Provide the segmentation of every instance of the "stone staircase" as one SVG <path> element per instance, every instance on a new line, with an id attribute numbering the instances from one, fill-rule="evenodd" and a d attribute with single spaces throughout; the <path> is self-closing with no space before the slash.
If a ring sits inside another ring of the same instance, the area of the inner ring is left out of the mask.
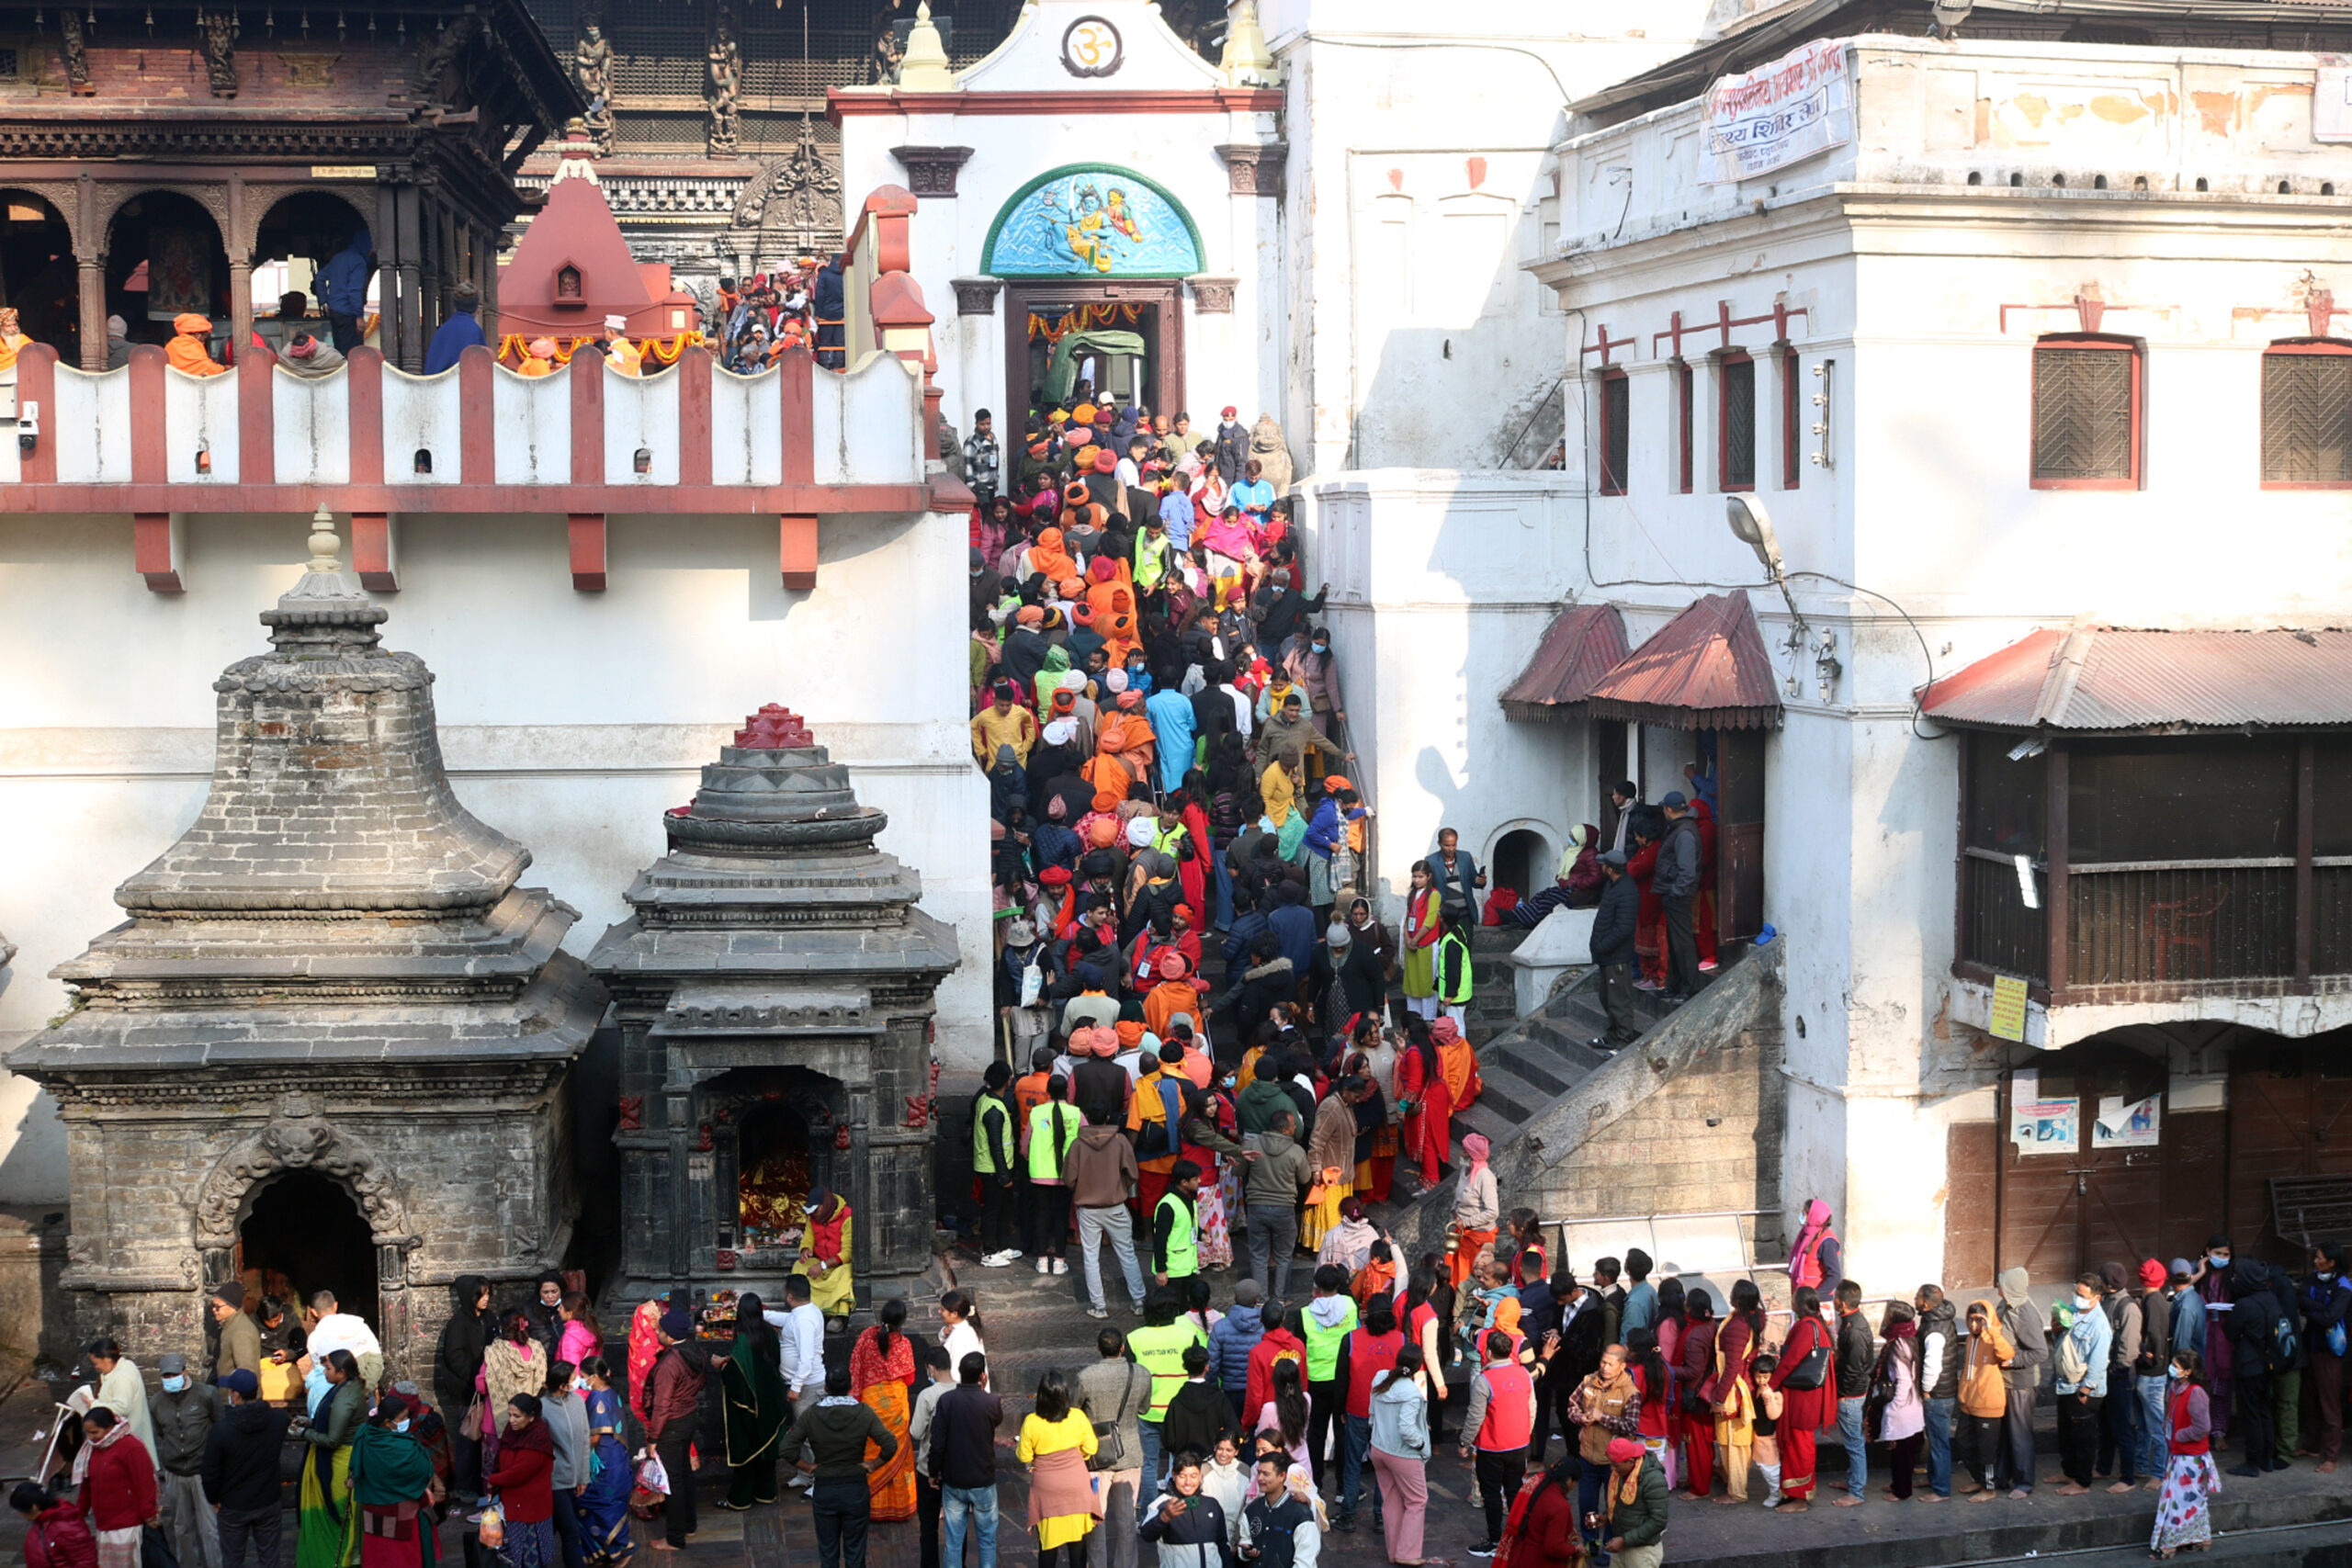
<path id="1" fill-rule="evenodd" d="M 1666 1009 L 1648 992 L 1636 992 L 1636 1009 L 1647 1027 L 1635 1044 L 1606 1056 L 1589 1043 L 1606 1030 L 1595 976 L 1586 975 L 1478 1050 L 1485 1089 L 1478 1101 L 1453 1119 L 1455 1137 L 1476 1131 L 1488 1136 L 1504 1207 L 1532 1206 L 1547 1219 L 1758 1210 L 1777 1213 L 1781 1124 L 1779 1007 L 1784 943 L 1726 951 L 1711 984 L 1688 1004 Z M 1451 1178 L 1428 1193 L 1403 1197 L 1375 1212 L 1374 1218 L 1414 1251 L 1443 1246 L 1455 1185 Z"/>

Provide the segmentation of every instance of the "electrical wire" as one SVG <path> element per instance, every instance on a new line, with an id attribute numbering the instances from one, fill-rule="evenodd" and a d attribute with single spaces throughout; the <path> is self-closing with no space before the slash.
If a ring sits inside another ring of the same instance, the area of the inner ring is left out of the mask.
<path id="1" fill-rule="evenodd" d="M 1586 581 L 1591 587 L 1635 586 L 1714 590 L 1759 590 L 1775 586 L 1771 581 L 1734 583 L 1678 579 L 1671 581 L 1629 578 L 1600 580 L 1594 570 L 1592 553 L 1593 502 L 1594 490 L 1590 424 L 1577 409 L 1581 450 L 1584 460 L 1584 528 L 1583 555 Z M 1930 740 L 1951 738 L 1951 731 L 1928 732 L 1919 728 L 1925 693 L 1936 680 L 1932 650 L 1912 615 L 1894 598 L 1819 570 L 1784 571 L 1784 577 L 1817 579 L 1885 604 L 1900 615 L 1918 640 L 1928 680 L 1916 692 L 1910 723 L 1915 738 Z M 1584 308 L 1572 306 L 1566 308 L 1578 321 L 1579 370 L 1584 340 L 1590 327 Z M 1665 553 L 1651 537 L 1652 546 L 1663 557 Z"/>
<path id="2" fill-rule="evenodd" d="M 1828 581 L 1850 592 L 1877 600 L 1894 609 L 1911 629 L 1919 644 L 1928 671 L 1928 680 L 1916 693 L 1911 722 L 1915 738 L 1929 740 L 1954 738 L 1952 731 L 1924 732 L 1919 729 L 1918 722 L 1923 711 L 1924 693 L 1936 682 L 1933 657 L 1923 633 L 1907 610 L 1893 598 L 1824 572 L 1806 570 L 1785 572 L 1791 578 L 1809 578 Z"/>

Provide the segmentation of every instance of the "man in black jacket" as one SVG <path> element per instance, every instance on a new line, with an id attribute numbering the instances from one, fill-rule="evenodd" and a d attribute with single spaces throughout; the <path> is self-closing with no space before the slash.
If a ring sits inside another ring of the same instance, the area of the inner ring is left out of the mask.
<path id="1" fill-rule="evenodd" d="M 241 1369 L 229 1374 L 219 1385 L 229 1398 L 229 1408 L 207 1436 L 200 1468 L 202 1491 L 217 1519 L 222 1568 L 243 1568 L 248 1541 L 253 1545 L 260 1568 L 280 1568 L 281 1509 L 279 1467 L 288 1422 L 286 1412 L 259 1401 L 259 1381 L 254 1372 Z"/>
<path id="2" fill-rule="evenodd" d="M 1838 1506 L 1857 1506 L 1865 1501 L 1867 1483 L 1867 1457 L 1863 1411 L 1876 1363 L 1876 1348 L 1869 1325 L 1861 1311 L 1861 1290 L 1854 1280 L 1840 1281 L 1834 1297 L 1838 1319 L 1835 1353 L 1838 1427 L 1848 1459 L 1848 1497 L 1837 1499 Z"/>
<path id="3" fill-rule="evenodd" d="M 986 1359 L 980 1352 L 966 1352 L 957 1369 L 959 1383 L 940 1397 L 933 1415 L 931 1437 L 934 1464 L 942 1489 L 944 1521 L 943 1562 L 963 1564 L 963 1545 L 967 1529 L 978 1535 L 978 1560 L 984 1564 L 997 1561 L 997 1506 L 996 1437 L 1004 1418 L 1001 1398 L 985 1389 Z"/>
<path id="4" fill-rule="evenodd" d="M 490 1285 L 484 1277 L 468 1273 L 452 1281 L 452 1313 L 439 1337 L 433 1375 L 434 1389 L 440 1409 L 449 1415 L 452 1454 L 451 1487 L 458 1494 L 471 1497 L 480 1494 L 481 1432 L 459 1430 L 468 1424 L 461 1419 L 473 1395 L 475 1376 L 482 1368 L 486 1346 L 494 1334 L 494 1317 L 490 1312 Z"/>
<path id="5" fill-rule="evenodd" d="M 1602 1004 L 1610 1023 L 1606 1034 L 1591 1043 L 1596 1049 L 1611 1052 L 1635 1041 L 1641 1033 L 1634 1009 L 1632 968 L 1638 959 L 1635 947 L 1639 904 L 1638 889 L 1626 874 L 1627 855 L 1623 850 L 1611 850 L 1600 857 L 1606 882 L 1591 930 L 1590 958 L 1599 970 Z"/>
<path id="6" fill-rule="evenodd" d="M 1652 887 L 1664 906 L 1668 957 L 1664 998 L 1671 1001 L 1690 999 L 1702 986 L 1693 926 L 1693 905 L 1701 878 L 1702 853 L 1697 824 L 1686 797 L 1679 792 L 1670 792 L 1660 802 L 1669 826 L 1660 845 Z"/>

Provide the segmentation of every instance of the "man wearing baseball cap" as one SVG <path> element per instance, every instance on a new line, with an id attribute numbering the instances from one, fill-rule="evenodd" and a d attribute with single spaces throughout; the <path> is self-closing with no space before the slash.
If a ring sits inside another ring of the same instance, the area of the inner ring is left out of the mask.
<path id="1" fill-rule="evenodd" d="M 257 1373 L 242 1368 L 222 1376 L 219 1385 L 229 1405 L 205 1438 L 200 1465 L 201 1491 L 218 1528 L 219 1562 L 225 1568 L 243 1568 L 250 1543 L 262 1568 L 280 1568 L 282 1510 L 279 1493 L 280 1455 L 287 1433 L 287 1412 L 262 1401 Z"/>
<path id="2" fill-rule="evenodd" d="M 160 1472 L 159 1508 L 175 1553 L 184 1568 L 219 1568 L 219 1538 L 198 1477 L 209 1436 L 220 1413 L 220 1396 L 214 1387 L 192 1377 L 184 1355 L 169 1351 L 159 1358 L 160 1390 L 151 1400 L 150 1414 L 156 1435 L 156 1462 Z"/>
<path id="3" fill-rule="evenodd" d="M 1609 1021 L 1607 1034 L 1590 1043 L 1598 1050 L 1611 1053 L 1634 1041 L 1640 1032 L 1634 1009 L 1632 972 L 1637 958 L 1635 942 L 1639 906 L 1639 891 L 1627 874 L 1628 857 L 1623 850 L 1611 850 L 1598 857 L 1606 881 L 1591 928 L 1590 958 L 1599 970 L 1602 1003 Z"/>

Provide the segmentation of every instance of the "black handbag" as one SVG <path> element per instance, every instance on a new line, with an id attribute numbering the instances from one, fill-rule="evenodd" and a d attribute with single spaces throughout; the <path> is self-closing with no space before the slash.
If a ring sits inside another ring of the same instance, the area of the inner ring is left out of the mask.
<path id="1" fill-rule="evenodd" d="M 1825 1385 L 1830 1370 L 1832 1355 L 1830 1347 L 1826 1343 L 1817 1343 L 1781 1382 L 1784 1389 L 1804 1392 L 1817 1391 Z"/>

